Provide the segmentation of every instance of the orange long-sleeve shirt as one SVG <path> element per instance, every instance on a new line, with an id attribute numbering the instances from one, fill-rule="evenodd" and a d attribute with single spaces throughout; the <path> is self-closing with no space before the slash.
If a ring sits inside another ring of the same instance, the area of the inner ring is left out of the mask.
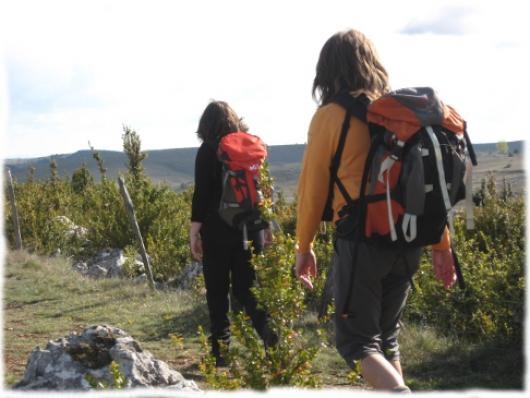
<path id="1" fill-rule="evenodd" d="M 337 148 L 341 129 L 345 114 L 345 110 L 337 104 L 331 103 L 319 108 L 314 115 L 309 128 L 308 139 L 298 185 L 297 233 L 298 245 L 298 251 L 302 253 L 309 251 L 318 228 L 327 198 L 330 179 L 330 164 Z M 358 198 L 366 158 L 369 150 L 370 142 L 367 124 L 352 116 L 338 172 L 338 175 L 352 199 Z M 335 183 L 332 207 L 334 214 L 333 222 L 338 220 L 338 211 L 347 203 Z M 441 242 L 432 247 L 439 250 L 450 248 L 450 237 L 446 227 Z"/>

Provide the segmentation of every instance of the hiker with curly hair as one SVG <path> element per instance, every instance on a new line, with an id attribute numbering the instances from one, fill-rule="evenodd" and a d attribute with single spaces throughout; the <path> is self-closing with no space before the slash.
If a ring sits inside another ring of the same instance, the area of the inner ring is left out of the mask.
<path id="1" fill-rule="evenodd" d="M 313 86 L 313 96 L 319 104 L 310 124 L 307 143 L 298 188 L 297 233 L 298 244 L 295 269 L 297 275 L 306 287 L 312 288 L 312 280 L 317 274 L 317 265 L 312 243 L 329 199 L 332 219 L 336 224 L 343 217 L 354 217 L 354 213 L 348 211 L 345 195 L 355 200 L 359 195 L 364 166 L 371 144 L 368 126 L 360 114 L 353 113 L 350 118 L 342 153 L 333 178 L 331 164 L 338 146 L 346 110 L 334 101 L 335 96 L 344 95 L 362 107 L 390 91 L 387 72 L 380 61 L 372 43 L 360 31 L 348 30 L 334 35 L 324 44 L 318 60 Z M 336 316 L 336 345 L 340 354 L 352 369 L 359 360 L 363 377 L 374 389 L 410 392 L 403 379 L 398 341 L 401 318 L 411 286 L 411 279 L 419 266 L 421 248 L 407 248 L 402 251 L 360 239 L 347 239 L 336 236 L 333 266 Z M 450 248 L 449 235 L 447 227 L 439 244 L 433 246 L 433 262 L 437 276 L 448 287 L 455 282 L 455 270 Z"/>

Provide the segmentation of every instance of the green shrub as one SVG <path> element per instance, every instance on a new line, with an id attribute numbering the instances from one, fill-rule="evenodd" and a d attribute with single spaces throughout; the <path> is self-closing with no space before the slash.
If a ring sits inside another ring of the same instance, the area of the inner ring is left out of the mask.
<path id="1" fill-rule="evenodd" d="M 148 231 L 145 236 L 146 246 L 153 259 L 153 271 L 156 280 L 167 280 L 173 278 L 178 277 L 186 264 L 190 263 L 190 257 L 188 227 L 191 216 L 191 192 L 190 190 L 177 194 L 165 187 L 161 186 L 158 199 L 153 202 L 153 212 L 156 211 L 156 215 L 153 219 Z"/>
<path id="2" fill-rule="evenodd" d="M 475 208 L 475 229 L 467 232 L 463 215 L 459 213 L 455 220 L 453 242 L 460 260 L 467 288 L 463 291 L 455 287 L 446 291 L 434 278 L 430 256 L 424 256 L 416 281 L 417 291 L 412 295 L 408 309 L 408 318 L 435 326 L 442 332 L 465 337 L 472 340 L 492 340 L 514 342 L 521 342 L 524 318 L 525 274 L 524 198 L 511 194 L 497 193 L 494 180 L 491 179 L 483 183 L 480 195 L 483 199 L 483 206 Z"/>
<path id="3" fill-rule="evenodd" d="M 138 247 L 136 242 L 117 183 L 106 178 L 103 158 L 92 148 L 93 154 L 101 174 L 101 182 L 96 183 L 84 164 L 72 174 L 71 179 L 64 179 L 59 176 L 56 162 L 50 162 L 50 176 L 48 180 L 38 182 L 34 180 L 32 171 L 26 182 L 15 182 L 15 191 L 19 213 L 23 243 L 26 249 L 43 254 L 59 253 L 85 258 L 105 248 L 115 248 Z M 142 162 L 146 156 L 141 151 L 141 142 L 135 131 L 124 126 L 124 149 L 129 161 L 125 180 L 133 202 L 137 218 L 147 251 L 151 257 L 155 279 L 164 281 L 178 276 L 189 260 L 188 239 L 188 223 L 190 218 L 191 196 L 190 190 L 178 194 L 164 185 L 155 184 L 144 173 Z M 14 247 L 14 233 L 10 217 L 11 211 L 7 199 L 4 206 L 5 214 L 5 230 L 10 246 Z M 67 233 L 68 229 L 60 220 L 60 216 L 68 217 L 74 224 L 88 229 L 85 237 Z"/>
<path id="4" fill-rule="evenodd" d="M 82 251 L 82 244 L 78 237 L 66 234 L 67 228 L 57 217 L 66 216 L 73 221 L 72 214 L 76 212 L 77 202 L 69 181 L 58 176 L 55 162 L 51 161 L 50 165 L 51 175 L 49 179 L 41 182 L 35 182 L 31 175 L 25 183 L 14 182 L 14 187 L 16 198 L 23 244 L 25 248 L 44 254 L 53 254 L 59 251 L 65 254 L 73 254 Z M 5 200 L 5 229 L 9 244 L 14 246 L 14 232 L 12 227 L 10 202 Z"/>
<path id="5" fill-rule="evenodd" d="M 87 167 L 84 162 L 79 169 L 75 170 L 73 174 L 72 173 L 71 185 L 73 192 L 77 194 L 83 194 L 87 187 L 93 184 L 94 180 Z"/>
<path id="6" fill-rule="evenodd" d="M 223 389 L 248 388 L 261 390 L 274 386 L 316 387 L 319 381 L 315 374 L 311 373 L 312 364 L 321 345 L 309 342 L 304 330 L 296 326 L 307 310 L 304 300 L 305 292 L 293 273 L 295 242 L 290 236 L 281 233 L 276 236 L 275 244 L 263 254 L 254 256 L 253 262 L 257 275 L 257 286 L 252 289 L 259 303 L 268 313 L 271 328 L 279 337 L 278 344 L 265 350 L 263 344 L 250 324 L 246 316 L 240 313 L 231 316 L 231 329 L 234 342 L 228 348 L 229 369 L 216 369 L 213 357 L 208 353 L 201 365 L 201 369 L 211 387 Z M 204 350 L 208 350 L 206 335 L 201 331 Z"/>

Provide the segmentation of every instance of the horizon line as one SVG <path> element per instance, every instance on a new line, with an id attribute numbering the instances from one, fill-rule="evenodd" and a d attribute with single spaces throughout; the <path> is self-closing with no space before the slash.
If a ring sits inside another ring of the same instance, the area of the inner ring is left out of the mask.
<path id="1" fill-rule="evenodd" d="M 45 155 L 28 156 L 8 157 L 3 157 L 3 162 L 10 161 L 22 160 L 41 159 L 50 158 L 56 156 L 66 156 L 75 154 L 81 152 L 91 152 L 91 149 L 80 149 L 72 152 L 56 153 Z M 195 146 L 177 147 L 165 148 L 145 149 L 141 152 L 149 152 L 164 151 L 182 149 L 182 150 L 189 149 L 197 149 L 200 145 Z M 276 144 L 266 145 L 269 147 L 292 146 L 305 146 L 307 143 L 292 143 L 290 144 Z M 96 152 L 100 151 L 122 153 L 124 150 L 106 149 L 99 149 L 95 149 Z M 472 145 L 489 145 L 498 144 L 495 142 L 476 142 Z M 511 143 L 523 142 L 527 141 L 523 139 L 518 139 L 520 140 L 506 141 L 509 145 Z M 504 140 L 500 140 L 499 142 Z"/>

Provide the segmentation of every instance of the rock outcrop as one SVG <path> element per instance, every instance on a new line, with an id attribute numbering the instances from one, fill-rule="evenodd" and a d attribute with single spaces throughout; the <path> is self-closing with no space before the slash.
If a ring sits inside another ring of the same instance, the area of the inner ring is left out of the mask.
<path id="1" fill-rule="evenodd" d="M 202 264 L 198 262 L 193 262 L 187 265 L 183 270 L 181 276 L 178 281 L 177 286 L 178 289 L 187 290 L 192 289 L 195 283 L 198 276 L 202 274 Z"/>
<path id="2" fill-rule="evenodd" d="M 82 239 L 86 239 L 88 232 L 87 228 L 77 225 L 66 216 L 58 216 L 54 218 L 54 221 L 58 223 L 63 227 L 64 231 L 66 237 L 73 238 Z"/>
<path id="3" fill-rule="evenodd" d="M 172 369 L 164 362 L 154 358 L 152 354 L 143 350 L 133 338 L 121 329 L 106 325 L 97 325 L 86 328 L 81 335 L 75 334 L 48 342 L 45 349 L 36 348 L 30 355 L 23 379 L 13 389 L 30 390 L 88 390 L 92 388 L 91 382 L 102 381 L 112 388 L 114 381 L 111 371 L 111 363 L 116 363 L 125 380 L 126 388 L 137 387 L 162 387 L 186 392 L 200 391 L 194 381 L 187 380 L 178 372 Z"/>
<path id="4" fill-rule="evenodd" d="M 145 273 L 145 268 L 140 256 L 138 256 L 133 259 L 125 257 L 124 250 L 107 248 L 101 251 L 94 256 L 84 261 L 78 261 L 72 265 L 73 269 L 85 276 L 97 279 L 108 278 L 118 278 L 127 277 L 127 273 L 123 269 L 126 262 L 134 261 L 132 268 L 139 273 L 136 277 L 132 277 L 132 280 L 137 283 L 147 283 L 147 277 Z M 202 274 L 202 264 L 198 262 L 192 262 L 184 267 L 180 277 L 169 280 L 165 282 L 156 282 L 156 289 L 168 289 L 187 290 L 192 289 L 198 276 Z M 128 267 L 131 267 L 130 262 Z"/>
<path id="5" fill-rule="evenodd" d="M 104 249 L 95 256 L 84 262 L 78 262 L 72 265 L 74 269 L 84 275 L 97 279 L 111 277 L 123 277 L 123 269 L 126 259 L 123 250 L 117 249 Z M 144 267 L 142 263 L 135 259 L 134 261 L 139 262 L 142 267 Z"/>

